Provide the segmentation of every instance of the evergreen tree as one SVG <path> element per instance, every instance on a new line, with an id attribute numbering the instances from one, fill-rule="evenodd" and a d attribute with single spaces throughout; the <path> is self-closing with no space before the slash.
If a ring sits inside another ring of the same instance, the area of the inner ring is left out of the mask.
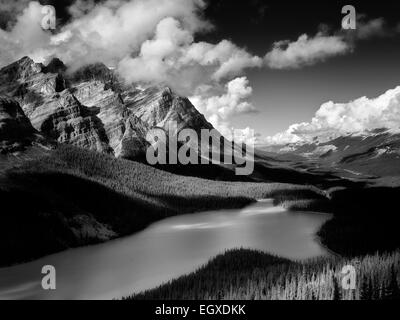
<path id="1" fill-rule="evenodd" d="M 394 265 L 392 265 L 391 268 L 390 277 L 390 281 L 388 287 L 387 293 L 386 293 L 384 298 L 393 300 L 394 299 L 400 299 L 400 293 L 399 284 L 397 280 L 397 274 L 395 270 Z"/>
<path id="2" fill-rule="evenodd" d="M 333 300 L 341 300 L 341 295 L 340 288 L 338 282 L 338 281 L 334 275 L 333 277 Z"/>
<path id="3" fill-rule="evenodd" d="M 360 299 L 363 300 L 371 300 L 372 298 L 372 283 L 371 279 L 367 276 L 364 276 L 361 287 Z"/>

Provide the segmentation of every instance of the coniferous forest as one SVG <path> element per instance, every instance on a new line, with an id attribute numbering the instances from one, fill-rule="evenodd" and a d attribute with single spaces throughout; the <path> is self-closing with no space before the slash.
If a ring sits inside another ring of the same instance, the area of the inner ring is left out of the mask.
<path id="1" fill-rule="evenodd" d="M 358 258 L 348 259 L 337 257 L 320 258 L 303 262 L 296 262 L 281 258 L 257 251 L 238 249 L 226 253 L 217 257 L 195 272 L 154 289 L 128 298 L 136 300 L 160 299 L 173 300 L 203 300 L 298 300 L 369 300 L 400 299 L 400 252 L 398 251 L 392 253 L 369 255 Z M 346 289 L 341 283 L 346 280 L 342 273 L 343 269 L 346 265 L 353 266 L 356 270 L 355 289 Z"/>

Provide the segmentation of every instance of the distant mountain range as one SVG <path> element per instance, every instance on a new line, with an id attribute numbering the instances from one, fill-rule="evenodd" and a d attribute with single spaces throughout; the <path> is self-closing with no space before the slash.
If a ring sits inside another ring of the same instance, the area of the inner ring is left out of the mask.
<path id="1" fill-rule="evenodd" d="M 260 148 L 272 156 L 289 159 L 294 161 L 307 163 L 317 168 L 343 169 L 345 176 L 356 177 L 387 177 L 400 176 L 400 133 L 395 132 L 385 129 L 379 129 L 358 134 L 352 134 L 341 136 L 326 142 L 300 143 L 281 145 L 275 145 Z"/>

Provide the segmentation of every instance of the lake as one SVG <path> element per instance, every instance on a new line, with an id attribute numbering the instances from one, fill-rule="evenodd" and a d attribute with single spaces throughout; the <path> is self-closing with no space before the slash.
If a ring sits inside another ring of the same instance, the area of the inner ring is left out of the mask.
<path id="1" fill-rule="evenodd" d="M 213 211 L 173 217 L 157 222 L 137 234 L 98 245 L 69 250 L 20 265 L 0 269 L 0 299 L 107 299 L 118 298 L 155 287 L 169 280 L 194 271 L 215 256 L 229 249 L 238 248 L 257 249 L 291 259 L 301 260 L 329 254 L 327 250 L 319 244 L 315 234 L 323 223 L 330 219 L 330 215 L 289 211 L 273 206 L 272 200 L 262 200 L 243 209 Z M 42 270 L 43 265 L 53 265 L 56 269 L 56 290 L 46 291 L 41 288 Z"/>

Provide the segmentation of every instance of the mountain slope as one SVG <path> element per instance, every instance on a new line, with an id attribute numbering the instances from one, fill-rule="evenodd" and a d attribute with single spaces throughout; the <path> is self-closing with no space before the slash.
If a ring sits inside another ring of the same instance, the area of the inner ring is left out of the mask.
<path id="1" fill-rule="evenodd" d="M 83 147 L 100 152 L 113 154 L 118 157 L 133 159 L 144 155 L 148 143 L 145 138 L 150 129 L 157 127 L 167 131 L 172 121 L 176 122 L 178 131 L 184 128 L 191 128 L 198 132 L 202 129 L 212 129 L 212 127 L 187 99 L 176 94 L 170 89 L 166 87 L 150 87 L 146 89 L 141 89 L 133 85 L 123 85 L 114 73 L 102 64 L 97 64 L 86 66 L 71 74 L 66 72 L 66 68 L 60 60 L 54 59 L 46 66 L 35 63 L 30 58 L 26 57 L 0 70 L 0 94 L 13 98 L 18 101 L 35 129 L 47 136 L 61 143 L 67 143 Z"/>
<path id="2" fill-rule="evenodd" d="M 23 162 L 12 168 L 0 173 L 0 200 L 2 207 L 0 214 L 0 266 L 28 260 L 68 248 L 95 243 L 130 234 L 146 227 L 151 223 L 173 215 L 216 209 L 241 207 L 256 199 L 272 197 L 285 194 L 294 198 L 319 199 L 324 198 L 315 188 L 282 184 L 240 183 L 213 181 L 171 174 L 137 162 L 114 158 L 113 156 L 87 150 L 68 145 L 61 145 L 56 149 L 37 159 Z"/>
<path id="3" fill-rule="evenodd" d="M 27 147 L 32 146 L 33 143 L 45 143 L 44 139 L 40 135 L 33 127 L 21 108 L 17 101 L 9 98 L 0 96 L 0 153 L 4 154 L 22 151 Z"/>

